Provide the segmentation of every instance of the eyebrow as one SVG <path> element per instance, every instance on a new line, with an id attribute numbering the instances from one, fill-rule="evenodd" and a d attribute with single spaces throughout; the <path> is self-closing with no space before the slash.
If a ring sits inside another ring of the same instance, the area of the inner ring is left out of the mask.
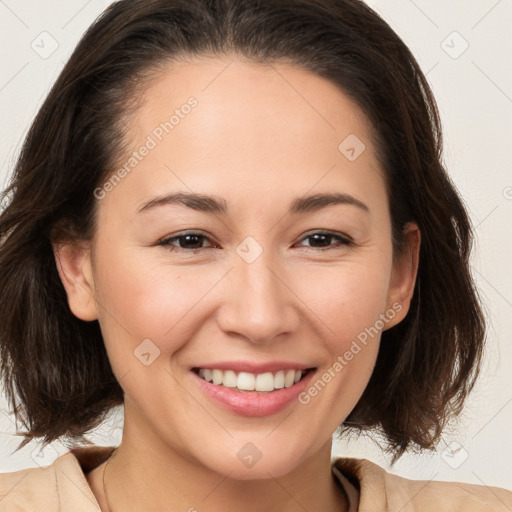
<path id="1" fill-rule="evenodd" d="M 145 203 L 138 209 L 137 213 L 150 210 L 160 206 L 177 205 L 181 205 L 197 211 L 213 214 L 228 214 L 228 207 L 226 201 L 212 196 L 195 193 L 173 193 L 157 197 Z M 297 214 L 317 211 L 327 206 L 340 204 L 351 205 L 356 207 L 368 213 L 370 211 L 367 205 L 353 196 L 345 193 L 321 193 L 312 195 L 299 197 L 292 202 L 289 211 L 290 214 Z"/>

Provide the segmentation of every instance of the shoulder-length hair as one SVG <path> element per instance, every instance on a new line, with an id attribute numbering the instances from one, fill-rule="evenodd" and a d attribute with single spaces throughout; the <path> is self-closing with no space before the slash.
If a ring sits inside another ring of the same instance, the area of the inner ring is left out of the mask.
<path id="1" fill-rule="evenodd" d="M 93 191 L 109 177 L 123 151 L 124 123 L 151 77 L 159 76 L 173 60 L 198 56 L 238 55 L 257 63 L 287 62 L 317 74 L 335 84 L 363 110 L 375 132 L 374 142 L 384 171 L 392 221 L 393 251 L 401 251 L 402 229 L 409 220 L 417 223 L 422 234 L 418 274 L 410 310 L 402 322 L 383 333 L 376 365 L 362 397 L 341 427 L 345 430 L 380 429 L 396 459 L 409 447 L 432 448 L 449 418 L 459 413 L 479 371 L 485 332 L 484 319 L 468 263 L 473 236 L 468 214 L 442 163 L 442 138 L 438 111 L 431 89 L 414 56 L 388 24 L 360 0 L 123 0 L 113 3 L 84 34 L 39 111 L 27 135 L 4 198 L 7 205 L 0 217 L 0 369 L 10 403 L 25 430 L 22 445 L 38 436 L 45 444 L 62 436 L 76 441 L 101 421 L 110 408 L 123 402 L 123 392 L 112 372 L 97 321 L 85 322 L 72 315 L 55 263 L 51 242 L 67 240 L 90 240 L 95 226 L 96 199 Z"/>

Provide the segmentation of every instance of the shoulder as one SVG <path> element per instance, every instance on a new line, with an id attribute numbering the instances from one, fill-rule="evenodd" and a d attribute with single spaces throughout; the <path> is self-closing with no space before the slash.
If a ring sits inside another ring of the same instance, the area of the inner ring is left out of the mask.
<path id="1" fill-rule="evenodd" d="M 51 466 L 24 469 L 16 472 L 0 474 L 0 511 L 5 512 L 54 512 L 79 510 L 83 512 L 100 512 L 99 507 L 85 477 L 81 464 L 73 452 L 69 452 L 57 458 Z"/>
<path id="2" fill-rule="evenodd" d="M 43 496 L 46 507 L 40 510 L 59 510 L 59 504 L 55 470 L 53 465 L 45 468 L 31 468 L 9 473 L 0 474 L 0 509 L 4 512 L 10 512 L 30 510 L 37 504 L 41 504 Z"/>
<path id="3" fill-rule="evenodd" d="M 365 459 L 345 458 L 338 458 L 333 461 L 333 465 L 343 473 L 360 490 L 359 503 L 359 512 L 382 512 L 399 510 L 403 512 L 510 512 L 512 508 L 512 492 L 498 487 L 463 483 L 420 480 L 413 480 L 391 474 L 376 464 Z"/>

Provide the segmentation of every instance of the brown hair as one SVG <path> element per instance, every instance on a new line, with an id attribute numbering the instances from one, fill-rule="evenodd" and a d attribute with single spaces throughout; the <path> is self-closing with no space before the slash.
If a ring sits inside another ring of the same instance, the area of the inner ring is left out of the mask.
<path id="1" fill-rule="evenodd" d="M 26 430 L 21 447 L 33 437 L 42 437 L 45 444 L 63 436 L 76 441 L 101 421 L 109 408 L 123 402 L 123 393 L 110 368 L 98 322 L 84 322 L 72 315 L 56 267 L 51 241 L 90 239 L 95 226 L 95 188 L 105 181 L 123 150 L 123 123 L 150 77 L 175 59 L 206 55 L 215 56 L 237 54 L 258 63 L 286 61 L 330 80 L 354 100 L 369 118 L 377 136 L 375 142 L 385 174 L 392 220 L 394 251 L 400 250 L 402 228 L 409 220 L 417 223 L 422 234 L 419 269 L 410 311 L 401 323 L 383 333 L 376 366 L 361 399 L 342 426 L 344 430 L 380 429 L 396 458 L 409 447 L 430 448 L 436 443 L 448 419 L 458 414 L 478 374 L 486 327 L 468 264 L 472 233 L 466 210 L 441 162 L 442 142 L 438 111 L 430 88 L 412 53 L 385 21 L 360 0 L 123 0 L 113 3 L 86 32 L 53 87 L 30 128 L 4 199 L 8 203 L 0 218 L 0 369 L 11 405 Z"/>

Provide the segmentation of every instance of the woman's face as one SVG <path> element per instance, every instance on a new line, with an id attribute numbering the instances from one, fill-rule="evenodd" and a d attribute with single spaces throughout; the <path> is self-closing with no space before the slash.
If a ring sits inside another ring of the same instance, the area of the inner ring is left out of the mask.
<path id="1" fill-rule="evenodd" d="M 125 393 L 125 439 L 139 439 L 149 451 L 176 453 L 207 468 L 244 479 L 283 475 L 321 450 L 358 401 L 370 377 L 377 356 L 381 331 L 398 323 L 407 312 L 415 278 L 417 258 L 408 254 L 393 264 L 390 215 L 384 180 L 370 137 L 370 127 L 359 109 L 330 82 L 306 71 L 282 64 L 268 65 L 211 58 L 175 64 L 145 92 L 140 108 L 128 121 L 127 153 L 121 156 L 117 176 L 95 192 L 98 199 L 97 229 L 90 252 L 59 254 L 71 308 L 79 318 L 99 320 L 112 368 Z M 294 370 L 310 370 L 296 384 Z M 420 242 L 414 229 L 409 233 L 413 245 Z M 248 391 L 254 385 L 267 392 Z"/>

